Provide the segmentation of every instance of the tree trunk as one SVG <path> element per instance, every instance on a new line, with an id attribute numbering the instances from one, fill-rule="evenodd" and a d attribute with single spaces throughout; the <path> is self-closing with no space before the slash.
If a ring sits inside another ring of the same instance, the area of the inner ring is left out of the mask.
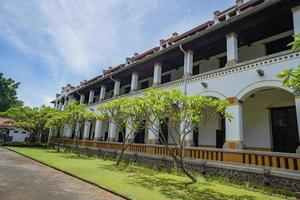
<path id="1" fill-rule="evenodd" d="M 127 144 L 127 146 L 125 142 L 123 142 L 122 147 L 122 149 L 119 156 L 118 157 L 117 161 L 116 166 L 120 166 L 119 165 L 123 157 L 124 153 L 129 146 L 131 144 Z"/>
<path id="2" fill-rule="evenodd" d="M 181 158 L 177 158 L 176 154 L 175 156 L 174 153 L 171 151 L 168 152 L 172 152 L 171 155 L 171 156 L 176 164 L 177 164 L 184 174 L 191 179 L 194 183 L 198 181 L 197 180 L 185 166 L 185 165 L 182 155 L 182 151 L 180 157 Z"/>
<path id="3" fill-rule="evenodd" d="M 58 144 L 57 151 L 58 152 L 60 152 L 60 147 L 61 139 L 59 137 L 58 142 L 57 146 Z"/>

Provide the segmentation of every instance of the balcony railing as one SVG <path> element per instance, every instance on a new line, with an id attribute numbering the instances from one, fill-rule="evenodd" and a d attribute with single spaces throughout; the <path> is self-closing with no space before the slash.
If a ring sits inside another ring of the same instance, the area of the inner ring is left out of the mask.
<path id="1" fill-rule="evenodd" d="M 239 63 L 235 65 L 228 67 L 220 68 L 199 74 L 191 77 L 187 79 L 187 85 L 191 84 L 195 82 L 203 82 L 203 81 L 222 76 L 228 75 L 234 73 L 240 72 L 251 69 L 252 68 L 262 67 L 273 64 L 286 61 L 291 59 L 300 58 L 300 51 L 294 52 L 290 50 L 286 50 L 281 52 L 266 56 L 261 57 L 247 61 Z M 180 79 L 160 85 L 156 88 L 165 89 L 179 87 L 183 85 L 184 84 L 184 80 L 183 79 Z M 114 99 L 119 98 L 138 95 L 147 90 L 148 89 L 143 89 L 131 93 L 120 95 L 116 97 L 107 99 L 97 102 L 88 105 L 94 105 L 103 103 Z"/>
<path id="2" fill-rule="evenodd" d="M 244 164 L 268 167 L 284 169 L 298 171 L 300 171 L 300 155 L 296 154 L 288 153 L 268 152 L 264 152 L 243 150 L 233 150 L 212 148 L 192 147 L 188 147 L 184 149 L 184 154 L 186 158 L 194 159 L 198 159 L 223 162 L 232 163 Z M 82 147 L 87 147 L 100 149 L 121 150 L 122 148 L 122 143 L 111 142 L 95 141 L 81 140 L 61 139 L 61 143 L 71 145 L 78 145 Z M 155 155 L 164 156 L 168 156 L 168 152 L 164 145 L 159 145 L 136 144 L 130 144 L 128 151 L 137 153 Z M 57 138 L 53 138 L 49 141 L 52 143 L 58 142 Z"/>

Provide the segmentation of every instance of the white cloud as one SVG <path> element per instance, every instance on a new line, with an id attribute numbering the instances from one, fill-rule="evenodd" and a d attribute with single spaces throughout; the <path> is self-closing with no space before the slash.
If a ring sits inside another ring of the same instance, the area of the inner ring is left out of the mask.
<path id="1" fill-rule="evenodd" d="M 31 81 L 22 81 L 21 96 L 28 105 L 37 105 L 47 103 L 51 97 L 55 98 L 55 92 L 59 92 L 62 86 L 68 83 L 77 84 L 81 79 L 86 79 L 101 73 L 102 69 L 122 63 L 127 56 L 131 56 L 135 51 L 139 52 L 157 45 L 160 38 L 167 37 L 173 32 L 182 32 L 198 24 L 199 15 L 192 15 L 194 9 L 187 5 L 185 16 L 176 22 L 169 15 L 178 15 L 181 9 L 180 4 L 173 1 L 147 0 L 146 1 L 136 0 L 125 1 L 119 0 L 105 0 L 101 1 L 85 0 L 72 1 L 62 0 L 0 0 L 0 38 L 24 54 L 42 63 L 34 67 L 44 68 L 43 73 L 48 70 L 51 74 L 37 74 L 31 76 Z M 41 70 L 32 70 L 23 70 L 28 73 L 40 73 Z M 172 23 L 167 24 L 161 19 L 167 19 Z M 43 81 L 41 77 L 47 77 L 47 81 Z M 38 96 L 34 93 L 38 91 Z M 171 13 L 167 12 L 172 9 Z"/>

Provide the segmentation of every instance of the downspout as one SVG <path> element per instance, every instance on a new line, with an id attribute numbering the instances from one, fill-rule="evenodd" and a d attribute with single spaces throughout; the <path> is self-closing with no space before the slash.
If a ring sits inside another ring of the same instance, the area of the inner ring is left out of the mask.
<path id="1" fill-rule="evenodd" d="M 116 80 L 112 78 L 111 74 L 110 76 L 110 78 L 113 82 L 114 84 L 114 88 L 115 86 L 115 84 Z M 115 93 L 115 88 L 113 90 L 113 98 L 115 96 L 114 91 Z"/>
<path id="2" fill-rule="evenodd" d="M 79 93 L 77 89 L 76 93 L 80 96 L 84 94 Z M 80 104 L 80 99 L 79 102 Z"/>
<path id="3" fill-rule="evenodd" d="M 186 67 L 185 64 L 185 60 L 184 61 L 184 95 L 188 94 L 187 93 L 187 75 L 185 67 Z M 184 54 L 184 60 L 186 55 L 186 51 L 182 48 L 182 42 L 179 46 L 179 48 Z"/>

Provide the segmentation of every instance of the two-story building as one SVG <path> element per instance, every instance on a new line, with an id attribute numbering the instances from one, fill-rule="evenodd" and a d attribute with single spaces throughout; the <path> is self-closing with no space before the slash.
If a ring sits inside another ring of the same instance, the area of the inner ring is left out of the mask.
<path id="1" fill-rule="evenodd" d="M 287 45 L 295 39 L 291 36 L 295 33 L 300 33 L 300 1 L 292 0 L 253 0 L 247 1 L 237 0 L 235 5 L 223 11 L 215 11 L 212 20 L 198 26 L 182 34 L 173 33 L 170 38 L 160 40 L 157 46 L 141 54 L 135 53 L 133 57 L 126 58 L 125 62 L 115 67 L 110 67 L 101 74 L 74 87 L 70 85 L 63 87 L 62 93 L 57 95 L 54 102 L 55 108 L 60 110 L 72 99 L 87 105 L 89 110 L 96 111 L 96 107 L 102 103 L 121 97 L 138 95 L 149 87 L 153 87 L 162 89 L 177 88 L 182 90 L 186 87 L 187 95 L 199 95 L 229 100 L 230 104 L 227 111 L 234 115 L 231 121 L 220 118 L 207 126 L 196 128 L 187 138 L 193 149 L 200 148 L 211 149 L 219 152 L 218 148 L 223 149 L 234 149 L 259 151 L 296 153 L 300 143 L 299 136 L 300 130 L 300 94 L 294 93 L 291 89 L 282 86 L 282 80 L 276 77 L 279 72 L 297 66 L 300 62 L 300 51 L 293 52 Z M 123 127 L 104 121 L 97 120 L 86 123 L 80 134 L 80 138 L 88 144 L 92 146 L 103 141 L 114 143 L 121 140 L 119 130 Z M 150 130 L 143 130 L 135 140 L 135 143 L 158 145 L 158 138 Z M 167 135 L 173 134 L 167 125 L 163 128 Z M 63 134 L 65 138 L 74 138 L 74 133 Z M 243 161 L 247 163 L 247 157 L 243 156 Z M 295 161 L 300 167 L 300 159 Z M 291 161 L 287 160 L 283 163 L 285 164 Z"/>

